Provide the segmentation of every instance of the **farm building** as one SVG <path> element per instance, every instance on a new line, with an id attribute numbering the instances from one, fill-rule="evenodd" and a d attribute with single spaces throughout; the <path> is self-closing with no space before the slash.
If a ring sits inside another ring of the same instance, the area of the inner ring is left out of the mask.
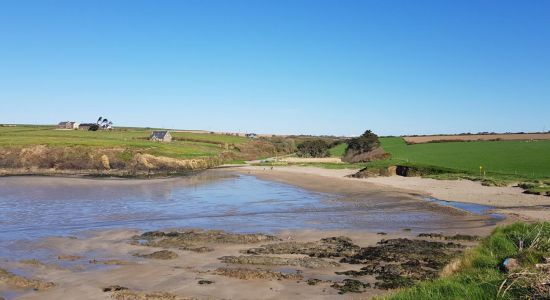
<path id="1" fill-rule="evenodd" d="M 169 131 L 153 131 L 150 137 L 150 140 L 154 141 L 163 142 L 170 142 L 172 141 L 172 137 Z"/>
<path id="2" fill-rule="evenodd" d="M 89 129 L 95 126 L 97 126 L 97 124 L 93 123 L 83 123 L 79 125 L 78 129 L 83 130 L 91 130 Z"/>
<path id="3" fill-rule="evenodd" d="M 79 123 L 70 121 L 64 121 L 66 122 L 62 122 L 58 123 L 58 128 L 61 129 L 78 129 L 79 127 Z"/>
<path id="4" fill-rule="evenodd" d="M 247 133 L 245 136 L 248 138 L 254 139 L 258 138 L 258 135 L 254 133 Z"/>

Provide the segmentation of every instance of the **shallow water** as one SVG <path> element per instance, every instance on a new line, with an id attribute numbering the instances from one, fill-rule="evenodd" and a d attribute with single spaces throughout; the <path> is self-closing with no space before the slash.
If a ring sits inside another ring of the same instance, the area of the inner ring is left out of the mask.
<path id="1" fill-rule="evenodd" d="M 173 227 L 194 227 L 242 232 L 275 232 L 286 229 L 315 229 L 328 230 L 337 229 L 383 231 L 397 231 L 407 228 L 422 230 L 437 230 L 445 226 L 449 228 L 466 226 L 462 217 L 434 211 L 414 203 L 401 203 L 399 198 L 377 198 L 346 201 L 340 196 L 312 192 L 289 185 L 263 180 L 250 176 L 218 171 L 207 171 L 191 177 L 156 180 L 106 180 L 35 177 L 14 177 L 0 178 L 0 247 L 10 244 L 11 248 L 22 242 L 48 236 L 73 235 L 89 230 L 121 228 L 133 228 L 145 230 Z"/>
<path id="2" fill-rule="evenodd" d="M 436 198 L 430 197 L 425 198 L 426 201 L 435 203 L 439 205 L 451 207 L 472 213 L 478 215 L 486 215 L 490 217 L 495 221 L 501 220 L 505 218 L 502 214 L 489 213 L 494 207 L 490 206 L 472 203 L 460 202 L 441 200 Z"/>

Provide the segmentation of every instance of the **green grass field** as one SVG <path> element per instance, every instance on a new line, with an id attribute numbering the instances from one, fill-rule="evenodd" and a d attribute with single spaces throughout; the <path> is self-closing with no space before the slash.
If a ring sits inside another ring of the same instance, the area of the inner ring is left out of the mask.
<path id="1" fill-rule="evenodd" d="M 482 141 L 460 142 L 446 142 L 407 145 L 401 137 L 386 137 L 380 139 L 382 148 L 392 154 L 389 159 L 370 162 L 366 164 L 343 164 L 339 167 L 328 164 L 316 164 L 316 166 L 327 168 L 353 168 L 366 166 L 373 169 L 384 168 L 394 165 L 404 165 L 423 170 L 424 176 L 440 179 L 456 179 L 460 178 L 474 180 L 479 180 L 488 185 L 505 185 L 516 182 L 537 182 L 533 186 L 525 188 L 529 192 L 545 195 L 550 193 L 550 140 L 528 141 Z M 331 156 L 337 157 L 344 155 L 346 144 L 341 144 L 330 149 Z"/>
<path id="2" fill-rule="evenodd" d="M 176 139 L 180 140 L 200 141 L 208 143 L 214 143 L 221 144 L 225 143 L 232 144 L 241 144 L 247 142 L 247 138 L 239 136 L 204 133 L 177 132 L 171 132 L 172 136 Z"/>
<path id="3" fill-rule="evenodd" d="M 333 157 L 341 157 L 344 155 L 347 145 L 348 144 L 342 143 L 340 144 L 335 146 L 329 149 L 330 156 Z"/>
<path id="4" fill-rule="evenodd" d="M 161 143 L 148 141 L 151 129 L 124 128 L 108 131 L 55 130 L 54 126 L 27 126 L 23 125 L 15 127 L 0 127 L 0 147 L 16 147 L 38 145 L 45 145 L 53 147 L 78 146 L 108 148 L 125 148 L 139 150 L 150 154 L 178 158 L 184 158 L 205 157 L 218 155 L 223 149 L 223 143 L 237 144 L 246 142 L 246 138 L 241 137 L 204 133 L 173 132 L 173 136 L 178 140 L 168 143 Z"/>
<path id="5" fill-rule="evenodd" d="M 393 156 L 389 160 L 374 162 L 368 165 L 374 166 L 379 165 L 388 165 L 400 163 L 422 166 L 431 166 L 455 170 L 467 174 L 480 175 L 480 165 L 482 175 L 484 170 L 487 174 L 516 176 L 527 178 L 550 178 L 550 141 L 485 141 L 463 142 L 433 143 L 407 145 L 402 138 L 393 137 L 391 138 L 381 138 L 382 147 Z"/>

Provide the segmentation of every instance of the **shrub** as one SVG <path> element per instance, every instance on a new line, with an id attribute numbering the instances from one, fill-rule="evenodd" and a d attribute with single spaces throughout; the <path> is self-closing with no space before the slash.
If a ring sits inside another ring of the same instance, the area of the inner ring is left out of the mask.
<path id="1" fill-rule="evenodd" d="M 323 140 L 318 139 L 316 140 L 307 140 L 298 145 L 298 155 L 301 157 L 325 157 L 329 156 L 329 151 L 330 145 Z"/>
<path id="2" fill-rule="evenodd" d="M 343 160 L 347 162 L 353 163 L 360 162 L 367 162 L 379 159 L 384 159 L 388 157 L 388 156 L 380 146 L 379 137 L 371 131 L 368 130 L 359 137 L 350 139 L 344 154 Z"/>
<path id="3" fill-rule="evenodd" d="M 277 153 L 283 154 L 287 154 L 295 152 L 297 148 L 293 139 L 284 138 L 275 136 L 270 138 L 269 137 L 269 141 L 275 146 Z"/>
<path id="4" fill-rule="evenodd" d="M 348 146 L 346 150 L 346 155 L 349 151 L 353 151 L 357 154 L 359 154 L 371 151 L 379 147 L 380 145 L 379 137 L 370 130 L 368 130 L 359 137 L 350 139 L 348 143 Z"/>

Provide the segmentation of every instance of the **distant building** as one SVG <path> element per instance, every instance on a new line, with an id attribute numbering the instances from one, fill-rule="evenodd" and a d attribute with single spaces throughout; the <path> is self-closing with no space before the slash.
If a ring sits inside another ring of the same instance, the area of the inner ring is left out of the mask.
<path id="1" fill-rule="evenodd" d="M 170 142 L 172 141 L 172 137 L 169 131 L 163 130 L 165 131 L 153 131 L 150 137 L 151 142 L 152 141 L 165 142 Z"/>
<path id="2" fill-rule="evenodd" d="M 65 121 L 67 122 L 61 122 L 58 124 L 58 128 L 61 129 L 78 129 L 79 127 L 79 123 L 70 121 Z"/>
<path id="3" fill-rule="evenodd" d="M 78 129 L 83 130 L 87 130 L 85 131 L 91 130 L 89 129 L 93 126 L 99 126 L 95 123 L 83 123 L 79 125 Z"/>
<path id="4" fill-rule="evenodd" d="M 248 133 L 245 135 L 248 139 L 249 138 L 253 139 L 258 138 L 257 134 L 253 133 Z"/>

